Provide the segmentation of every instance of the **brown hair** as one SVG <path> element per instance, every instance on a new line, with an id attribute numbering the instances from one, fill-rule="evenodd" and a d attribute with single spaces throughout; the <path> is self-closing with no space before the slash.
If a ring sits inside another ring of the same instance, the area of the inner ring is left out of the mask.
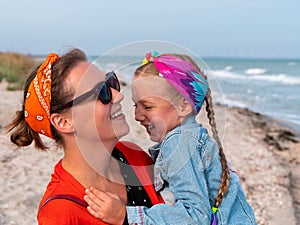
<path id="1" fill-rule="evenodd" d="M 86 55 L 82 51 L 78 49 L 73 49 L 68 52 L 62 56 L 53 64 L 52 69 L 51 99 L 50 114 L 55 113 L 59 113 L 64 111 L 60 109 L 60 106 L 67 103 L 69 99 L 73 97 L 74 93 L 66 83 L 66 79 L 70 71 L 77 65 L 81 62 L 87 61 Z M 10 140 L 19 147 L 29 146 L 34 140 L 35 148 L 42 150 L 46 150 L 47 146 L 43 142 L 40 137 L 38 133 L 31 129 L 31 127 L 26 123 L 24 113 L 24 104 L 28 89 L 31 82 L 34 79 L 41 64 L 34 68 L 29 74 L 25 83 L 22 106 L 22 110 L 16 112 L 16 115 L 13 121 L 9 124 L 6 127 L 11 134 L 10 136 Z M 55 139 L 56 143 L 59 145 L 63 145 L 63 141 L 60 134 L 56 130 L 51 124 L 51 130 Z"/>
<path id="2" fill-rule="evenodd" d="M 228 191 L 230 178 L 230 172 L 228 166 L 226 157 L 224 153 L 223 149 L 218 133 L 216 126 L 216 122 L 215 120 L 212 99 L 211 94 L 211 90 L 208 85 L 208 89 L 205 100 L 206 104 L 207 117 L 209 121 L 213 135 L 213 137 L 218 145 L 219 149 L 219 153 L 221 161 L 222 169 L 222 175 L 221 182 L 217 196 L 215 199 L 214 207 L 218 208 L 220 204 L 225 195 Z M 158 76 L 159 72 L 156 68 L 152 62 L 150 62 L 137 68 L 134 74 L 134 76 Z M 197 64 L 190 56 L 183 54 L 171 54 L 186 61 L 188 61 L 192 63 L 204 77 L 207 81 L 207 76 L 205 75 L 203 71 L 201 71 Z"/>

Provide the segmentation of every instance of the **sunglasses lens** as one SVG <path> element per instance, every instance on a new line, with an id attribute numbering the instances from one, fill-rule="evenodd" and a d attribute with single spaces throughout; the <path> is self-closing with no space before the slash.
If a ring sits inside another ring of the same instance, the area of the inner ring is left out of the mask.
<path id="1" fill-rule="evenodd" d="M 112 94 L 110 89 L 106 83 L 102 83 L 100 88 L 98 90 L 98 99 L 104 104 L 108 104 L 112 99 Z"/>
<path id="2" fill-rule="evenodd" d="M 107 76 L 107 81 L 106 81 L 109 85 L 109 86 L 118 91 L 120 91 L 120 86 L 119 81 L 117 77 L 114 72 L 110 72 Z"/>

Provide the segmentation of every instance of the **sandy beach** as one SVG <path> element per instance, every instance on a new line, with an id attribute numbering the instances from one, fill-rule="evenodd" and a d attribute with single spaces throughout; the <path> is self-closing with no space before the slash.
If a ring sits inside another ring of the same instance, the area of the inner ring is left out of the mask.
<path id="1" fill-rule="evenodd" d="M 228 160 L 239 175 L 248 200 L 253 207 L 258 224 L 263 225 L 300 225 L 300 148 L 299 137 L 288 128 L 268 117 L 240 108 L 230 108 L 223 106 L 215 105 L 217 124 L 220 128 L 220 133 Z M 38 204 L 49 180 L 55 163 L 61 158 L 62 154 L 61 150 L 52 147 L 49 152 L 39 152 L 32 146 L 18 150 L 10 143 L 9 138 L 4 132 L 3 127 L 9 122 L 20 105 L 22 93 L 18 91 L 12 92 L 5 91 L 4 84 L 0 84 L 0 143 L 1 147 L 0 156 L 0 225 L 29 225 L 36 224 L 36 212 Z M 133 133 L 124 139 L 133 140 L 145 149 L 151 145 L 143 128 L 135 122 L 128 118 Z M 203 118 L 201 113 L 199 121 L 207 121 Z M 49 144 L 53 145 L 50 140 Z"/>

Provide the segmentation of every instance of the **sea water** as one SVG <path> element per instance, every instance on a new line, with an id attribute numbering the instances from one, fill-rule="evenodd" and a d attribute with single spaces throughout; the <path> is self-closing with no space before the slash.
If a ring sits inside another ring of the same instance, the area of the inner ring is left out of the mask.
<path id="1" fill-rule="evenodd" d="M 300 59 L 265 59 L 225 58 L 202 58 L 201 62 L 208 66 L 203 71 L 208 74 L 209 83 L 211 84 L 213 102 L 233 106 L 247 108 L 253 111 L 270 116 L 283 122 L 300 133 Z M 134 69 L 141 64 L 141 57 L 132 57 L 121 56 L 119 57 L 111 57 L 103 58 L 91 57 L 103 70 L 114 70 L 121 74 L 122 78 L 126 83 L 130 83 Z"/>
<path id="2" fill-rule="evenodd" d="M 280 120 L 300 132 L 300 60 L 278 59 L 216 59 L 210 58 L 205 60 L 211 69 L 213 75 L 220 85 L 222 93 L 223 100 L 226 105 L 233 106 L 245 107 L 257 112 L 267 115 Z M 217 101 L 221 102 L 220 96 Z"/>

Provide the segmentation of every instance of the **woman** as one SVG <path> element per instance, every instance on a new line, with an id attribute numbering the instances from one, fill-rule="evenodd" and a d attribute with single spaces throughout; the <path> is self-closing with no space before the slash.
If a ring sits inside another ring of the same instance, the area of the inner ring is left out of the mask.
<path id="1" fill-rule="evenodd" d="M 37 219 L 40 225 L 65 224 L 104 224 L 104 223 L 90 215 L 86 209 L 87 205 L 83 198 L 85 194 L 85 188 L 92 186 L 109 193 L 113 196 L 117 196 L 127 205 L 144 205 L 149 207 L 163 201 L 155 192 L 151 183 L 151 175 L 147 167 L 153 163 L 150 158 L 133 143 L 121 143 L 117 140 L 129 132 L 129 127 L 121 110 L 121 102 L 124 96 L 120 92 L 120 86 L 116 75 L 112 72 L 105 75 L 95 66 L 88 61 L 84 53 L 77 49 L 73 49 L 61 57 L 55 54 L 49 54 L 45 61 L 31 72 L 26 82 L 24 90 L 24 100 L 22 110 L 17 112 L 15 118 L 9 126 L 11 134 L 11 141 L 20 147 L 30 145 L 33 141 L 37 149 L 48 150 L 40 136 L 41 134 L 53 139 L 64 151 L 64 156 L 56 165 L 50 182 L 39 206 Z M 114 213 L 125 215 L 127 211 L 123 210 Z"/>

